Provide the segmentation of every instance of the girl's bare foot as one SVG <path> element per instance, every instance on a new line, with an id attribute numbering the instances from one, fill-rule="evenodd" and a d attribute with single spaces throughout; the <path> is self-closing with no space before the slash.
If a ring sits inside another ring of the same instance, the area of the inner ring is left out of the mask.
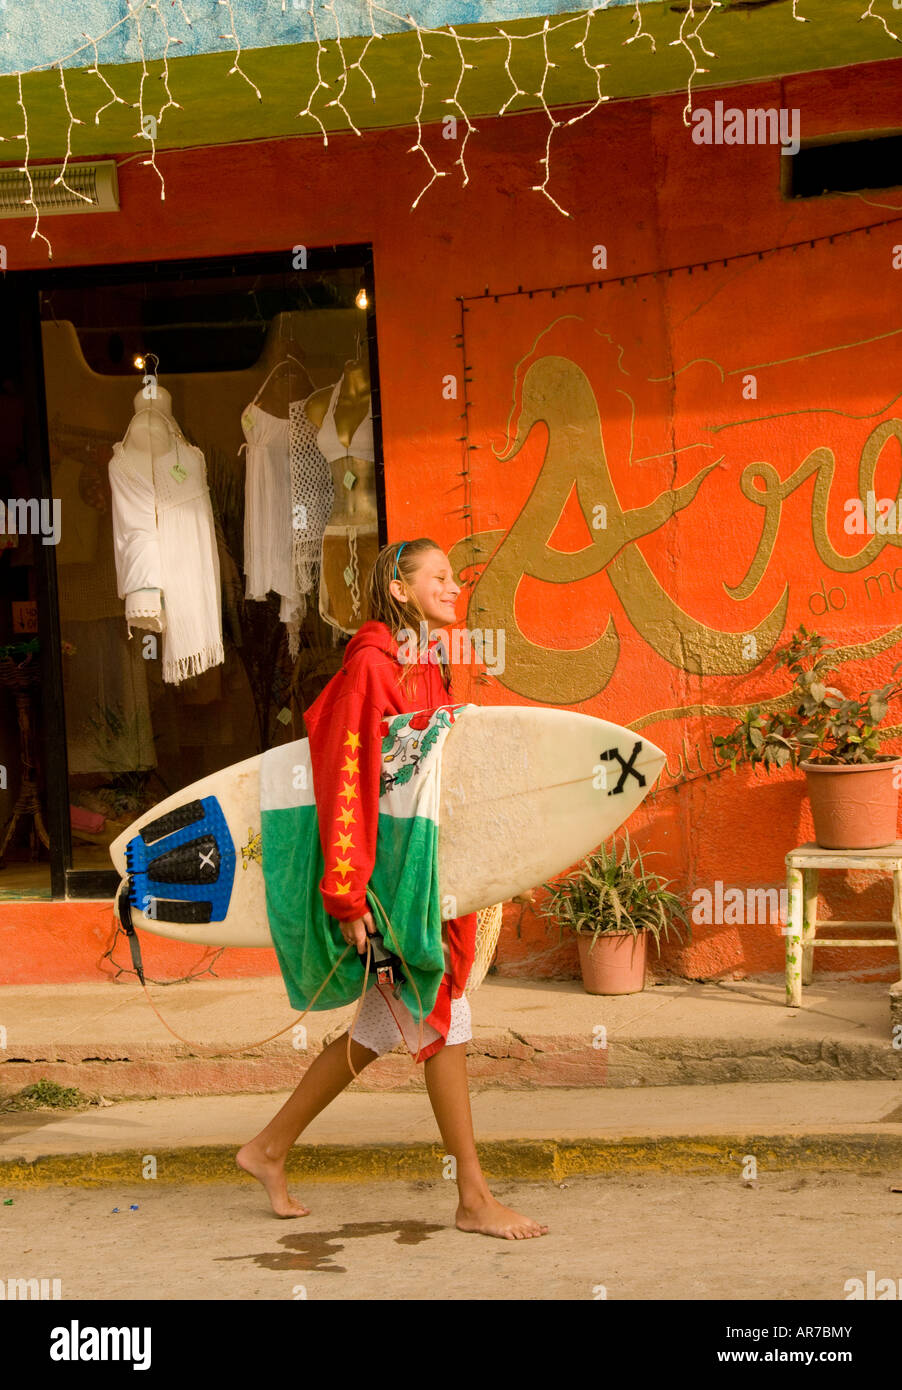
<path id="1" fill-rule="evenodd" d="M 457 1229 L 509 1239 L 522 1239 L 546 1234 L 549 1228 L 503 1205 L 489 1194 L 484 1200 L 469 1206 L 459 1202 L 456 1216 Z"/>
<path id="2" fill-rule="evenodd" d="M 260 1181 L 268 1194 L 273 1211 L 278 1217 L 287 1218 L 307 1215 L 311 1212 L 288 1195 L 283 1159 L 270 1159 L 263 1149 L 256 1146 L 255 1141 L 251 1141 L 238 1151 L 236 1158 L 237 1166 Z"/>

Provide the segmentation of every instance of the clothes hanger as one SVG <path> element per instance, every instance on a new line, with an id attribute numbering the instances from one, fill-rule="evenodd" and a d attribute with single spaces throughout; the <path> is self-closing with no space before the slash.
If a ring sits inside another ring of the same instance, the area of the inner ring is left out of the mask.
<path id="1" fill-rule="evenodd" d="M 304 374 L 312 391 L 314 389 L 312 381 L 304 365 L 297 357 L 289 353 L 273 367 L 262 384 L 257 393 L 252 404 L 256 404 L 273 375 L 283 367 L 292 362 L 296 363 Z"/>
<path id="2" fill-rule="evenodd" d="M 253 400 L 242 416 L 242 421 L 251 407 L 256 405 L 273 375 L 283 367 L 287 365 L 291 371 L 290 364 L 295 363 L 301 368 L 310 388 L 309 395 L 315 391 L 312 380 L 303 363 L 293 354 L 287 353 L 270 371 L 262 384 Z M 237 453 L 239 456 L 247 447 L 247 440 L 239 446 Z M 251 417 L 248 417 L 248 427 L 250 427 L 249 422 Z M 288 419 L 290 417 L 277 417 Z"/>
<path id="3" fill-rule="evenodd" d="M 364 366 L 368 367 L 368 361 L 364 362 L 361 357 L 361 334 L 359 329 L 356 335 L 356 357 L 345 362 L 343 372 L 338 384 L 340 388 L 346 386 L 349 372 L 360 369 Z M 367 413 L 364 419 L 368 418 L 372 410 L 372 400 L 370 390 L 367 388 L 366 395 L 369 401 Z M 349 397 L 345 397 L 346 401 L 358 401 L 364 393 L 354 393 Z M 339 390 L 339 397 L 343 393 Z"/>
<path id="4" fill-rule="evenodd" d="M 122 441 L 123 448 L 131 428 L 138 416 L 145 414 L 152 414 L 155 418 L 164 422 L 175 442 L 177 451 L 180 441 L 188 446 L 189 442 L 180 427 L 172 416 L 161 410 L 155 409 L 152 404 L 135 411 L 130 422 Z M 145 369 L 153 358 L 152 378 L 159 384 L 159 358 L 157 354 L 152 352 L 148 352 L 143 354 Z"/>
<path id="5" fill-rule="evenodd" d="M 359 330 L 356 335 L 355 346 L 355 357 L 346 361 L 344 370 L 345 372 L 350 368 L 359 368 L 365 365 L 368 366 L 368 361 L 365 363 L 361 356 L 361 334 Z"/>

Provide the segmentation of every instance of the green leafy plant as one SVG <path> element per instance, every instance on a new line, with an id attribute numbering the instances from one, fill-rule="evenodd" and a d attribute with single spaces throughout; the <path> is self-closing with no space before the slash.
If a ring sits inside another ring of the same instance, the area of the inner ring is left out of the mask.
<path id="1" fill-rule="evenodd" d="M 6 1099 L 1 1108 L 9 1111 L 48 1108 L 68 1109 L 81 1108 L 92 1103 L 91 1097 L 86 1095 L 74 1087 L 63 1087 L 53 1081 L 43 1078 Z"/>
<path id="2" fill-rule="evenodd" d="M 847 698 L 839 689 L 826 683 L 826 678 L 837 668 L 831 653 L 836 649 L 816 633 L 809 633 L 802 624 L 787 644 L 776 653 L 775 667 L 786 668 L 793 678 L 793 687 L 786 698 L 788 707 L 763 715 L 759 704 L 750 708 L 729 734 L 712 739 L 715 747 L 734 772 L 739 761 L 763 766 L 768 775 L 773 767 L 797 767 L 803 759 L 827 765 L 863 764 L 892 759 L 895 755 L 879 753 L 883 735 L 877 726 L 885 719 L 891 701 L 902 692 L 902 686 L 892 680 L 878 689 L 861 692 L 857 699 Z M 901 661 L 893 667 L 893 675 L 902 665 Z"/>
<path id="3" fill-rule="evenodd" d="M 569 874 L 544 884 L 551 896 L 541 914 L 559 924 L 559 941 L 565 930 L 592 935 L 592 947 L 598 935 L 608 933 L 650 931 L 660 955 L 660 939 L 668 939 L 671 929 L 679 940 L 682 934 L 676 923 L 682 923 L 691 940 L 691 926 L 684 901 L 667 887 L 670 882 L 647 870 L 641 851 L 632 846 L 627 832 L 624 838 L 622 855 L 618 856 L 616 836 L 612 840 L 610 849 L 602 845 Z"/>

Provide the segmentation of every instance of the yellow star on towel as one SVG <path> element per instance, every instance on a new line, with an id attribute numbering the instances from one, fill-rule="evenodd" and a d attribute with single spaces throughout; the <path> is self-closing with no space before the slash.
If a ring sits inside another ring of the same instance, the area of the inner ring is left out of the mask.
<path id="1" fill-rule="evenodd" d="M 345 782 L 340 795 L 349 799 L 357 798 L 358 794 L 357 789 L 349 782 Z"/>
<path id="2" fill-rule="evenodd" d="M 348 755 L 343 766 L 342 771 L 350 774 L 359 773 L 358 760 Z"/>
<path id="3" fill-rule="evenodd" d="M 356 819 L 352 810 L 346 806 L 339 814 L 338 818 L 342 820 L 345 826 Z"/>
<path id="4" fill-rule="evenodd" d="M 352 752 L 356 750 L 360 743 L 360 734 L 349 730 L 345 743 L 350 747 Z"/>
<path id="5" fill-rule="evenodd" d="M 346 853 L 352 846 L 353 841 L 351 833 L 343 833 L 339 832 L 337 838 L 337 847 L 342 851 Z"/>
<path id="6" fill-rule="evenodd" d="M 353 871 L 350 858 L 344 859 L 336 859 L 333 866 L 333 871 L 342 874 L 349 874 Z"/>

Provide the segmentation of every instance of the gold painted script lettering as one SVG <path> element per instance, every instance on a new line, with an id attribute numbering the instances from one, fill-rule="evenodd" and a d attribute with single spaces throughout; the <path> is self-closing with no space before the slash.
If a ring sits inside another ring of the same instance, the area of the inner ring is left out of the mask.
<path id="1" fill-rule="evenodd" d="M 814 449 L 785 482 L 781 482 L 776 469 L 769 463 L 750 464 L 743 471 L 740 481 L 741 490 L 748 499 L 764 509 L 765 519 L 761 539 L 746 577 L 734 588 L 724 587 L 731 598 L 741 600 L 752 594 L 760 582 L 771 559 L 776 541 L 783 501 L 814 473 L 815 479 L 811 507 L 812 536 L 818 555 L 829 568 L 838 572 L 850 573 L 862 569 L 877 559 L 886 544 L 902 546 L 902 535 L 895 533 L 876 533 L 856 554 L 845 556 L 836 551 L 827 535 L 826 519 L 835 466 L 834 452 L 825 446 Z M 859 462 L 858 496 L 864 508 L 869 491 L 873 492 L 876 467 L 883 450 L 892 437 L 902 446 L 902 421 L 894 418 L 883 421 L 874 428 L 864 445 Z M 755 479 L 761 479 L 763 489 L 755 485 Z M 896 500 L 902 499 L 902 482 Z"/>
<path id="2" fill-rule="evenodd" d="M 760 661 L 773 649 L 783 628 L 788 600 L 788 584 L 775 607 L 758 626 L 735 633 L 710 629 L 682 610 L 666 593 L 635 544 L 691 503 L 714 463 L 702 469 L 684 486 L 665 491 L 645 507 L 623 512 L 611 480 L 596 400 L 588 379 L 576 363 L 560 356 L 546 356 L 531 364 L 524 379 L 518 432 L 512 446 L 498 457 L 505 462 L 516 456 L 536 422 L 545 421 L 549 434 L 547 452 L 532 492 L 510 530 L 483 532 L 454 544 L 449 555 L 456 573 L 494 551 L 471 591 L 466 619 L 489 615 L 479 626 L 499 626 L 505 630 L 507 656 L 502 684 L 524 698 L 547 704 L 572 705 L 590 699 L 607 685 L 616 666 L 621 645 L 611 613 L 600 638 L 581 649 L 546 649 L 530 641 L 518 628 L 515 616 L 516 591 L 524 575 L 546 583 L 569 584 L 605 570 L 635 629 L 660 656 L 679 669 L 699 675 L 746 674 L 751 666 L 743 650 L 752 635 Z M 557 551 L 548 545 L 574 484 L 592 543 L 573 554 Z M 605 526 L 593 528 L 595 515 L 605 515 Z"/>

